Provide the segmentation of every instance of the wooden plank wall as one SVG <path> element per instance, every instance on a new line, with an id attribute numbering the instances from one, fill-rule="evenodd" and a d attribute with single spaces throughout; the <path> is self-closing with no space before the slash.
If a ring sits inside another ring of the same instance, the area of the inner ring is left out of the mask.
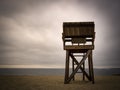
<path id="1" fill-rule="evenodd" d="M 94 22 L 64 22 L 63 25 L 63 32 L 64 36 L 69 36 L 67 37 L 72 36 L 93 36 L 94 34 Z"/>

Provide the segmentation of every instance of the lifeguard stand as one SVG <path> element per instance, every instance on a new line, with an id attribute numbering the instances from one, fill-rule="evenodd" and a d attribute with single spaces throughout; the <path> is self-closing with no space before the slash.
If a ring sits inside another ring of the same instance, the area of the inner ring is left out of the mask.
<path id="1" fill-rule="evenodd" d="M 70 82 L 70 81 L 75 79 L 75 74 L 77 73 L 81 73 L 77 71 L 80 69 L 81 71 L 82 74 L 83 72 L 83 80 L 85 80 L 85 75 L 86 77 L 90 82 L 91 80 L 93 84 L 94 82 L 94 77 L 93 64 L 92 55 L 92 51 L 94 48 L 94 40 L 95 38 L 94 25 L 95 27 L 94 22 L 64 22 L 63 25 L 63 31 L 62 35 L 63 43 L 64 50 L 66 50 L 66 59 L 65 72 L 65 76 L 64 83 L 66 84 Z M 72 72 L 69 76 L 69 68 L 70 56 L 72 60 Z M 85 69 L 85 61 L 88 60 L 88 73 Z M 81 60 L 79 61 L 78 62 L 77 57 L 81 57 Z M 76 68 L 75 66 L 76 64 Z"/>

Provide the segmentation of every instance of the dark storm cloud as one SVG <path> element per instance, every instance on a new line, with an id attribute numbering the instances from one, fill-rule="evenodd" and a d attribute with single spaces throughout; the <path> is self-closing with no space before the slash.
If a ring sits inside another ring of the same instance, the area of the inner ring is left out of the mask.
<path id="1" fill-rule="evenodd" d="M 1 0 L 0 3 L 0 65 L 13 65 L 11 64 L 18 65 L 34 65 L 39 64 L 44 66 L 45 65 L 59 65 L 64 66 L 65 53 L 64 52 L 62 48 L 62 41 L 61 37 L 62 29 L 62 22 L 67 21 L 95 21 L 96 27 L 96 36 L 94 56 L 94 62 L 96 67 L 119 67 L 120 63 L 119 56 L 120 50 L 119 45 L 120 47 L 119 33 L 120 35 L 120 17 L 119 19 L 120 14 L 119 10 L 120 6 L 120 1 L 118 0 L 84 0 Z"/>

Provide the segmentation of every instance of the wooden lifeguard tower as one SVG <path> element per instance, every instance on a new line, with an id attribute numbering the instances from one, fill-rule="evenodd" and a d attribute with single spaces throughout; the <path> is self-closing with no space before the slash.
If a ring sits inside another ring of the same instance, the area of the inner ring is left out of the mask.
<path id="1" fill-rule="evenodd" d="M 66 50 L 66 58 L 65 73 L 64 84 L 66 84 L 70 82 L 70 81 L 75 79 L 75 74 L 77 73 L 81 73 L 77 71 L 80 69 L 82 74 L 83 74 L 83 80 L 85 80 L 85 75 L 86 77 L 90 82 L 91 80 L 93 84 L 94 82 L 94 77 L 93 64 L 92 55 L 92 51 L 94 48 L 94 40 L 95 38 L 94 25 L 95 27 L 94 22 L 64 22 L 63 25 L 63 31 L 62 35 L 63 43 L 64 50 Z M 69 76 L 69 70 L 70 56 L 72 60 L 72 72 Z M 88 60 L 88 73 L 85 69 L 85 61 Z M 81 60 L 79 61 L 76 59 L 79 57 L 81 57 Z"/>

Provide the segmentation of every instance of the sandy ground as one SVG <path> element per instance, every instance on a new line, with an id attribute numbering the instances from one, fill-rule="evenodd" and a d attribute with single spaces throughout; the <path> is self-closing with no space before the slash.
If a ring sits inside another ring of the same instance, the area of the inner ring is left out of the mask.
<path id="1" fill-rule="evenodd" d="M 71 83 L 69 84 L 65 84 L 63 83 L 64 79 L 64 76 L 0 76 L 0 90 L 120 90 L 120 76 L 95 76 L 95 84 L 93 84 L 90 82 L 86 80 L 87 81 L 82 81 L 82 79 L 81 78 L 77 76 L 76 80 L 75 81 L 71 81 Z"/>

